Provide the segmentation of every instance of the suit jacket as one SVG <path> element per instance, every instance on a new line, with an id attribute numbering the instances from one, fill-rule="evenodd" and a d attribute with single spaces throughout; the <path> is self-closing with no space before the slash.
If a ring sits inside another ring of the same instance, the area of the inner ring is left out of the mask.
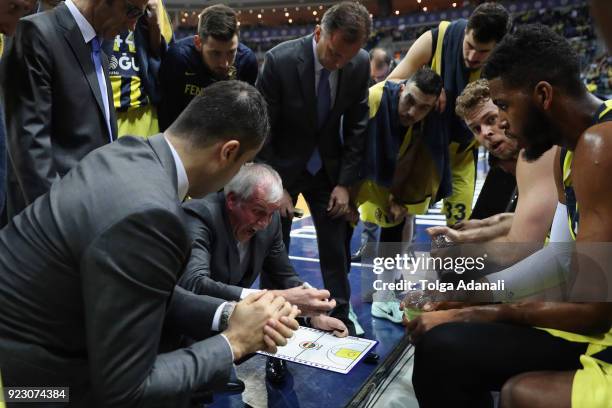
<path id="1" fill-rule="evenodd" d="M 249 266 L 245 275 L 241 274 L 237 244 L 229 220 L 225 204 L 225 196 L 222 192 L 209 195 L 203 199 L 189 201 L 182 206 L 187 214 L 187 226 L 192 242 L 191 255 L 179 284 L 181 286 L 196 293 L 208 295 L 229 300 L 239 300 L 243 288 L 250 288 L 257 277 L 261 276 L 261 287 L 271 289 L 284 289 L 301 285 L 303 281 L 299 278 L 289 260 L 282 238 L 280 217 L 277 211 L 268 227 L 255 233 L 251 240 Z"/>
<path id="2" fill-rule="evenodd" d="M 18 183 L 26 206 L 49 190 L 51 183 L 63 176 L 88 153 L 110 141 L 102 98 L 89 45 L 85 43 L 76 22 L 65 4 L 62 3 L 52 10 L 23 18 L 18 25 L 14 40 L 2 61 L 3 69 L 3 89 L 5 100 L 8 148 L 10 161 L 10 178 Z M 108 60 L 102 52 L 103 67 L 106 79 L 113 140 L 118 135 L 111 86 L 108 77 Z M 19 204 L 13 212 L 17 213 L 25 207 Z"/>
<path id="3" fill-rule="evenodd" d="M 4 386 L 70 386 L 70 404 L 81 407 L 186 406 L 192 388 L 221 386 L 228 381 L 233 356 L 228 344 L 220 335 L 195 343 L 191 347 L 157 355 L 167 310 L 177 315 L 193 295 L 180 290 L 171 298 L 177 279 L 188 257 L 190 247 L 177 194 L 176 170 L 171 151 L 162 135 L 146 139 L 127 137 L 92 152 L 42 196 L 11 221 L 0 233 L 0 360 Z M 208 316 L 192 315 L 201 331 L 210 326 L 215 308 L 209 308 Z"/>
<path id="4" fill-rule="evenodd" d="M 332 185 L 348 186 L 358 181 L 365 141 L 365 131 L 368 119 L 368 98 L 369 62 L 368 52 L 362 50 L 343 68 L 339 72 L 338 84 L 334 106 L 328 116 L 325 124 L 318 130 L 317 118 L 314 67 L 313 36 L 309 35 L 295 40 L 284 42 L 266 53 L 262 74 L 258 77 L 257 86 L 267 100 L 271 122 L 271 135 L 268 142 L 260 152 L 259 159 L 269 164 L 279 172 L 286 188 L 292 190 L 295 182 L 306 169 L 306 165 L 315 148 L 318 147 L 326 172 Z"/>

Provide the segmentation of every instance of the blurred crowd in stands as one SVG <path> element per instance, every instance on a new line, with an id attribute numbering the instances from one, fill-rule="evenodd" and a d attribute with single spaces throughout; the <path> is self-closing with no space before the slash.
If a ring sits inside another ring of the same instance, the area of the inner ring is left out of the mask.
<path id="1" fill-rule="evenodd" d="M 549 26 L 558 33 L 569 39 L 580 55 L 584 80 L 590 91 L 603 95 L 612 95 L 612 69 L 609 58 L 604 48 L 599 45 L 595 35 L 593 23 L 589 13 L 586 1 L 581 7 L 569 6 L 554 9 L 540 8 L 513 14 L 514 27 L 525 24 L 540 23 Z M 368 50 L 378 47 L 387 49 L 394 57 L 391 68 L 401 60 L 413 42 L 424 32 L 437 26 L 438 22 L 429 22 L 421 25 L 404 25 L 389 27 L 382 27 L 374 30 L 371 37 L 366 46 Z M 242 35 L 242 42 L 256 53 L 261 64 L 264 53 L 288 38 L 269 38 L 264 40 L 250 41 Z M 175 38 L 181 38 L 193 34 L 195 27 L 180 26 L 175 29 Z"/>

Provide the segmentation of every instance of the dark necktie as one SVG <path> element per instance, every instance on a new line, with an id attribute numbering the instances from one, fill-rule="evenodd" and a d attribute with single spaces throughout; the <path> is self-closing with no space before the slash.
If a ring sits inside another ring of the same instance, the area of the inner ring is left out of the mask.
<path id="1" fill-rule="evenodd" d="M 320 72 L 317 95 L 317 125 L 319 130 L 322 128 L 329 114 L 331 106 L 331 93 L 329 81 L 330 71 L 324 68 Z M 320 155 L 319 150 L 316 146 L 315 149 L 307 164 L 307 169 L 310 174 L 314 175 L 322 168 L 322 161 Z"/>
<path id="2" fill-rule="evenodd" d="M 103 103 L 104 111 L 105 123 L 106 121 L 109 137 L 109 139 L 112 143 L 112 132 L 109 117 L 110 117 L 108 96 L 104 74 L 102 67 L 100 52 L 100 43 L 97 37 L 94 37 L 91 41 L 91 49 L 92 47 L 91 55 L 94 65 L 98 82 L 98 85 L 100 90 Z"/>

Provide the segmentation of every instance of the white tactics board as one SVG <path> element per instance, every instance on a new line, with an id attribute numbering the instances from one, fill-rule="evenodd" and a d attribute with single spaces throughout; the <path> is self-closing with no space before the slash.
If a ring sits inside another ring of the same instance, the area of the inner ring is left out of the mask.
<path id="1" fill-rule="evenodd" d="M 332 371 L 346 374 L 375 346 L 376 341 L 349 336 L 342 338 L 336 337 L 332 334 L 316 329 L 300 326 L 286 346 L 279 347 L 276 354 L 261 352 L 257 353 Z"/>

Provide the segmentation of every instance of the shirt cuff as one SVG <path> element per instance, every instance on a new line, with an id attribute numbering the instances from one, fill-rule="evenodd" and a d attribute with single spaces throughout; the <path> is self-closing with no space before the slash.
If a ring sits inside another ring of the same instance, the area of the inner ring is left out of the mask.
<path id="1" fill-rule="evenodd" d="M 216 310 L 215 314 L 213 318 L 212 327 L 211 326 L 212 331 L 219 331 L 220 318 L 221 318 L 222 311 L 224 307 L 228 302 L 223 302 Z"/>
<path id="2" fill-rule="evenodd" d="M 261 291 L 257 289 L 255 289 L 243 288 L 241 294 L 240 293 L 240 298 L 241 300 L 254 293 L 257 293 Z"/>
<path id="3" fill-rule="evenodd" d="M 227 343 L 232 355 L 232 363 L 235 359 L 235 358 L 233 350 L 230 343 L 228 339 L 225 335 L 221 333 L 220 335 Z"/>

